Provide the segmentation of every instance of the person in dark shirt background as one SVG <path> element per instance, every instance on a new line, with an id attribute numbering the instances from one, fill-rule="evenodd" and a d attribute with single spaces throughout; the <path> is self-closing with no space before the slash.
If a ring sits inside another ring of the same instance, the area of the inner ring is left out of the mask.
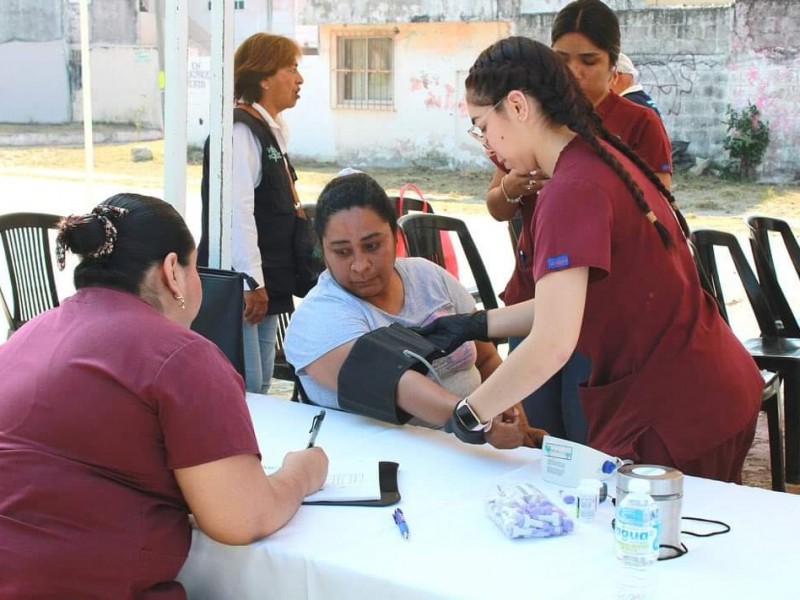
<path id="1" fill-rule="evenodd" d="M 620 53 L 616 65 L 616 72 L 611 82 L 611 88 L 614 92 L 630 101 L 652 109 L 660 118 L 661 114 L 657 106 L 651 96 L 645 92 L 641 84 L 638 83 L 639 79 L 639 72 L 635 67 L 631 59 L 625 53 Z"/>

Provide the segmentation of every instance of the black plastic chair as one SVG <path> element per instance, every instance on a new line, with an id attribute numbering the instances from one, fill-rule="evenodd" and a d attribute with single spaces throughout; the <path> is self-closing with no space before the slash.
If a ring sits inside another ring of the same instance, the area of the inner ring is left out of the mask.
<path id="1" fill-rule="evenodd" d="M 411 213 L 400 218 L 398 223 L 406 239 L 409 256 L 423 257 L 445 268 L 445 259 L 440 240 L 440 232 L 453 232 L 457 234 L 466 258 L 475 280 L 477 288 L 477 296 L 473 293 L 477 302 L 482 302 L 484 309 L 498 308 L 498 301 L 481 256 L 465 223 L 459 219 L 451 217 L 426 213 Z"/>
<path id="2" fill-rule="evenodd" d="M 243 287 L 244 283 L 242 274 L 237 272 L 203 267 L 198 267 L 202 287 L 203 297 L 199 312 L 190 328 L 217 344 L 241 376 L 245 379 L 245 367 L 243 343 Z"/>
<path id="3" fill-rule="evenodd" d="M 774 262 L 772 249 L 770 241 L 770 233 L 779 234 L 782 240 L 798 278 L 800 278 L 800 246 L 788 223 L 782 220 L 768 217 L 754 216 L 747 219 L 750 230 L 750 243 L 759 280 L 765 292 L 774 315 L 779 319 L 777 326 L 780 335 L 800 338 L 800 326 L 792 308 L 782 289 Z"/>
<path id="4" fill-rule="evenodd" d="M 794 340 L 778 337 L 775 322 L 765 295 L 736 237 L 728 232 L 701 229 L 692 233 L 692 241 L 703 287 L 713 296 L 724 319 L 729 320 L 715 253 L 716 247 L 728 251 L 760 328 L 762 337 L 746 340 L 744 344 L 760 369 L 765 381 L 762 396 L 762 410 L 767 413 L 772 481 L 772 490 L 785 491 L 785 483 L 788 479 L 788 468 L 791 458 L 790 440 L 795 441 L 800 429 L 790 426 L 789 419 L 797 407 L 800 364 L 800 339 Z M 781 428 L 781 401 L 780 387 L 783 379 L 785 392 L 784 400 L 786 435 L 785 462 L 783 439 Z M 800 445 L 796 456 L 800 457 Z"/>
<path id="5" fill-rule="evenodd" d="M 62 217 L 57 215 L 38 213 L 13 213 L 0 216 L 0 232 L 10 284 L 10 308 L 0 288 L 0 302 L 9 325 L 9 335 L 35 316 L 59 305 L 54 273 L 50 235 Z"/>
<path id="6" fill-rule="evenodd" d="M 284 346 L 284 341 L 286 333 L 293 311 L 278 314 L 278 326 L 276 340 L 276 346 L 275 363 L 273 371 L 273 377 L 282 380 L 291 381 L 295 381 L 295 374 L 293 366 L 287 361 Z"/>

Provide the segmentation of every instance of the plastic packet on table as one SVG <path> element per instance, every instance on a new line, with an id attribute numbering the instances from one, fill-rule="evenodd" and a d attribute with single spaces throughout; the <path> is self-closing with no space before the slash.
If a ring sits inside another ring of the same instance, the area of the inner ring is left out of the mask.
<path id="1" fill-rule="evenodd" d="M 527 483 L 513 483 L 515 484 L 498 485 L 496 490 L 487 497 L 485 506 L 489 518 L 510 538 L 541 538 L 559 536 L 572 532 L 574 525 L 572 519 L 560 508 L 551 501 L 534 485 Z"/>

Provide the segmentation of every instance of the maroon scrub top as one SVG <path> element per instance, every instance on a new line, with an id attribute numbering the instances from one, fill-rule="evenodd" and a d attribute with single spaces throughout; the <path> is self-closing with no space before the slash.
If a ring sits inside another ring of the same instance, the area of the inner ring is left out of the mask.
<path id="1" fill-rule="evenodd" d="M 117 598 L 185 599 L 183 587 L 174 580 L 187 557 L 191 539 L 188 509 L 172 470 L 190 467 L 236 455 L 259 453 L 244 395 L 243 381 L 217 347 L 191 330 L 172 322 L 134 294 L 102 288 L 83 288 L 56 308 L 25 324 L 0 349 L 0 598 Z"/>
<path id="2" fill-rule="evenodd" d="M 534 242 L 533 278 L 537 281 L 552 272 L 575 267 L 591 268 L 583 321 L 577 349 L 589 357 L 593 366 L 590 378 L 580 391 L 582 406 L 589 426 L 588 445 L 622 458 L 640 458 L 637 442 L 647 433 L 656 433 L 677 463 L 697 458 L 750 426 L 759 409 L 763 381 L 751 357 L 721 317 L 713 299 L 703 291 L 686 240 L 666 199 L 627 159 L 607 144 L 603 144 L 622 164 L 644 192 L 647 203 L 670 232 L 675 247 L 668 250 L 618 175 L 586 144 L 576 137 L 561 153 L 550 182 L 540 191 L 533 220 Z"/>
<path id="3" fill-rule="evenodd" d="M 621 97 L 613 92 L 609 93 L 595 109 L 607 130 L 618 137 L 629 146 L 657 173 L 672 173 L 672 168 L 670 140 L 660 119 L 651 109 L 643 107 Z M 533 252 L 532 235 L 530 227 L 536 196 L 525 197 L 521 208 L 522 228 L 517 246 L 514 271 L 501 297 L 506 305 L 513 305 L 534 297 L 535 288 L 531 270 Z"/>

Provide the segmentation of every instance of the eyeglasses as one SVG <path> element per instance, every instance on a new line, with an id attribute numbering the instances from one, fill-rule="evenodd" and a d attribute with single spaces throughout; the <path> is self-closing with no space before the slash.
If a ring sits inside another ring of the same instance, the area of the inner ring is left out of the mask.
<path id="1" fill-rule="evenodd" d="M 479 126 L 476 121 L 466 132 L 474 139 L 480 143 L 486 148 L 490 147 L 485 135 L 485 129 Z M 506 95 L 492 106 L 490 110 L 485 113 L 481 118 L 483 120 L 484 126 L 488 120 L 488 118 L 495 109 L 505 100 Z"/>

